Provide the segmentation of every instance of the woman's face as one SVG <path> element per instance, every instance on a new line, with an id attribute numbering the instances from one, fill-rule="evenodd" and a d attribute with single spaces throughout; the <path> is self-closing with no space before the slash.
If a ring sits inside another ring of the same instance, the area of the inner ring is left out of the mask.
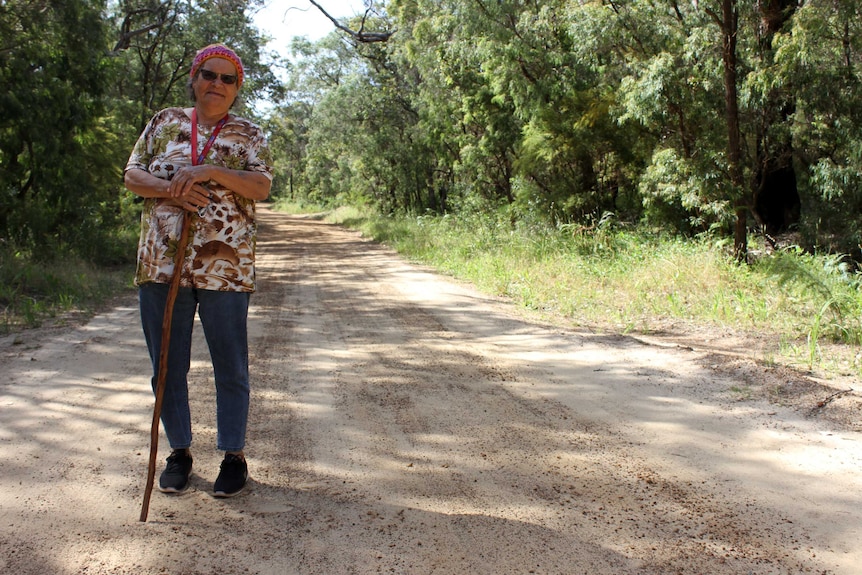
<path id="1" fill-rule="evenodd" d="M 202 62 L 193 82 L 193 87 L 196 105 L 212 113 L 227 113 L 237 96 L 238 91 L 237 72 L 233 63 L 225 59 L 215 57 Z M 230 76 L 234 79 L 233 83 L 225 83 L 223 76 Z M 209 81 L 205 76 L 211 77 L 216 74 L 214 78 Z"/>

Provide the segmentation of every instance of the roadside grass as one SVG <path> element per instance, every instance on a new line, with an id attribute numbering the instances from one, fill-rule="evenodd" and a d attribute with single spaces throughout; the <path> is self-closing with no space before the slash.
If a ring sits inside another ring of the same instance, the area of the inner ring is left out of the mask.
<path id="1" fill-rule="evenodd" d="M 296 215 L 299 214 L 319 214 L 322 218 L 332 210 L 314 203 L 310 203 L 303 201 L 296 201 L 279 198 L 275 198 L 272 202 L 272 209 L 279 212 Z"/>
<path id="2" fill-rule="evenodd" d="M 36 261 L 26 253 L 0 248 L 0 336 L 24 329 L 38 327 L 48 320 L 59 320 L 76 313 L 91 314 L 123 290 L 130 290 L 134 269 L 134 264 L 106 267 L 97 266 L 74 256 L 67 256 L 48 262 Z"/>
<path id="3" fill-rule="evenodd" d="M 340 208 L 327 215 L 330 222 L 355 228 L 414 260 L 471 283 L 487 293 L 505 297 L 525 307 L 581 325 L 627 333 L 669 333 L 683 326 L 748 333 L 775 342 L 769 357 L 758 358 L 770 362 L 780 357 L 790 364 L 845 375 L 862 374 L 858 353 L 862 338 L 862 276 L 852 271 L 839 256 L 806 254 L 795 248 L 767 254 L 762 246 L 751 245 L 752 265 L 738 265 L 730 256 L 730 245 L 713 239 L 685 239 L 659 236 L 644 230 L 634 230 L 608 223 L 587 229 L 577 226 L 515 226 L 500 217 L 381 217 L 352 208 Z"/>

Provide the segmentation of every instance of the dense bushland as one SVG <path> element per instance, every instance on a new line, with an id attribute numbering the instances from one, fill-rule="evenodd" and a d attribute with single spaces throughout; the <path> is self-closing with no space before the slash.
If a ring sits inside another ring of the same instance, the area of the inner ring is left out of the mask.
<path id="1" fill-rule="evenodd" d="M 861 161 L 859 154 L 861 21 L 858 3 L 838 0 L 739 2 L 733 0 L 624 2 L 425 0 L 391 0 L 366 20 L 354 19 L 351 26 L 396 30 L 386 43 L 364 43 L 335 35 L 315 44 L 297 42 L 288 83 L 289 101 L 278 109 L 272 131 L 285 155 L 280 159 L 281 184 L 290 198 L 335 204 L 363 202 L 381 213 L 446 214 L 504 209 L 513 220 L 538 218 L 551 225 L 584 225 L 610 211 L 619 221 L 644 224 L 687 238 L 702 234 L 733 238 L 735 254 L 743 260 L 751 233 L 810 251 L 858 253 Z"/>

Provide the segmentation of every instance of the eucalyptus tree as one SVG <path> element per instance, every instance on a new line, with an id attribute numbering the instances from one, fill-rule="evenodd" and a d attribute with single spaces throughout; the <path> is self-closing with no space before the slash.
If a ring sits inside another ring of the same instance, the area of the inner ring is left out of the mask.
<path id="1" fill-rule="evenodd" d="M 577 102 L 582 103 L 588 68 L 577 61 L 564 19 L 565 1 L 544 3 L 509 1 L 489 3 L 472 0 L 396 0 L 390 3 L 404 37 L 404 52 L 423 78 L 416 99 L 423 125 L 436 136 L 435 153 L 446 162 L 437 170 L 451 178 L 456 205 L 507 205 L 515 218 L 531 213 L 545 217 L 566 217 L 594 210 L 597 203 L 596 149 L 582 131 L 576 134 L 580 113 Z"/>
<path id="2" fill-rule="evenodd" d="M 290 44 L 291 56 L 285 63 L 286 79 L 284 100 L 275 106 L 267 123 L 269 129 L 276 171 L 282 178 L 274 184 L 274 195 L 325 204 L 332 202 L 338 194 L 340 178 L 350 181 L 350 170 L 338 170 L 339 165 L 351 165 L 343 156 L 350 154 L 355 145 L 350 143 L 352 129 L 346 122 L 351 112 L 347 101 L 340 105 L 342 86 L 358 73 L 360 61 L 351 47 L 338 34 L 331 34 L 315 42 L 302 38 L 294 38 Z"/>
<path id="3" fill-rule="evenodd" d="M 773 83 L 773 40 L 788 27 L 793 15 L 793 2 L 767 0 L 757 3 L 744 3 L 733 0 L 702 0 L 690 4 L 673 0 L 659 0 L 654 2 L 606 3 L 621 23 L 636 23 L 628 27 L 635 31 L 633 49 L 622 53 L 630 72 L 621 84 L 622 121 L 635 120 L 657 133 L 671 133 L 673 137 L 658 139 L 650 162 L 641 179 L 641 189 L 650 215 L 686 214 L 691 228 L 732 230 L 735 254 L 742 260 L 746 255 L 748 230 L 753 221 L 772 233 L 783 230 L 797 221 L 799 206 L 789 128 L 793 106 L 792 94 Z M 643 35 L 654 36 L 657 29 L 661 31 L 663 40 L 644 51 Z"/>
<path id="4" fill-rule="evenodd" d="M 305 164 L 306 194 L 325 201 L 347 196 L 376 205 L 383 212 L 422 212 L 427 209 L 440 211 L 446 200 L 446 190 L 437 177 L 438 158 L 421 121 L 417 100 L 421 78 L 416 69 L 404 56 L 401 34 L 389 34 L 390 26 L 387 13 L 380 10 L 341 23 L 340 31 L 331 36 L 351 50 L 349 72 L 338 75 L 338 85 L 328 87 L 316 101 L 309 125 Z M 326 82 L 330 77 L 327 66 L 313 64 L 304 70 L 316 72 L 317 80 L 310 80 L 313 86 Z M 321 44 L 324 61 L 333 46 Z M 364 30 L 362 36 L 342 31 Z M 387 36 L 387 41 L 366 41 Z"/>
<path id="5" fill-rule="evenodd" d="M 530 202 L 544 204 L 546 212 L 556 219 L 597 219 L 605 212 L 614 212 L 627 219 L 639 217 L 641 205 L 633 176 L 641 153 L 640 136 L 632 126 L 617 124 L 613 114 L 617 90 L 622 73 L 617 56 L 618 45 L 602 29 L 607 22 L 596 10 L 606 10 L 597 4 L 561 2 L 521 2 L 517 15 L 508 18 L 510 34 L 502 50 L 490 54 L 486 64 L 499 97 L 506 95 L 512 99 L 516 118 L 524 124 L 518 150 L 517 172 L 522 191 L 527 191 Z"/>
<path id="6" fill-rule="evenodd" d="M 804 227 L 830 213 L 826 199 L 856 214 L 861 203 L 859 145 L 859 8 L 851 0 L 762 0 L 754 3 L 731 0 L 570 1 L 562 0 L 390 0 L 385 7 L 394 24 L 371 48 L 352 33 L 342 36 L 362 62 L 346 82 L 325 93 L 309 123 L 308 167 L 318 189 L 346 189 L 345 182 L 389 209 L 460 209 L 505 206 L 514 219 L 537 216 L 550 221 L 581 220 L 609 211 L 685 233 L 712 232 L 733 236 L 736 256 L 745 258 L 750 228 L 772 233 L 798 224 Z M 858 236 L 861 226 L 844 216 L 845 227 Z"/>
<path id="7" fill-rule="evenodd" d="M 809 192 L 802 197 L 803 211 L 802 232 L 812 246 L 854 254 L 859 258 L 859 247 L 862 242 L 862 223 L 858 216 L 862 208 L 862 89 L 862 7 L 855 0 L 808 0 L 795 11 L 789 31 L 774 40 L 776 71 L 772 83 L 780 89 L 791 85 L 795 106 L 791 128 L 794 147 L 794 156 L 799 166 L 800 187 Z"/>
<path id="8" fill-rule="evenodd" d="M 324 102 L 330 113 L 341 113 L 349 123 L 349 133 L 354 135 L 348 142 L 354 167 L 353 190 L 372 200 L 383 212 L 422 213 L 427 209 L 439 210 L 443 198 L 433 183 L 433 175 L 436 158 L 429 145 L 415 100 L 420 79 L 415 70 L 401 55 L 397 42 L 361 44 L 356 48 L 361 58 L 362 74 L 357 74 L 337 92 L 344 97 Z"/>
<path id="9" fill-rule="evenodd" d="M 738 90 L 739 74 L 738 66 L 739 62 L 738 44 L 739 36 L 739 14 L 737 0 L 719 0 L 715 7 L 705 2 L 704 10 L 719 29 L 722 42 L 722 54 L 724 85 L 725 114 L 724 118 L 727 131 L 727 167 L 731 191 L 730 196 L 735 205 L 736 222 L 734 228 L 734 254 L 740 260 L 747 258 L 747 228 L 748 212 L 752 203 L 745 189 Z"/>
<path id="10" fill-rule="evenodd" d="M 99 223 L 110 214 L 102 208 L 111 196 L 110 178 L 117 176 L 112 161 L 113 126 L 101 121 L 104 113 L 103 100 L 109 78 L 106 57 L 107 32 L 102 19 L 102 3 L 84 0 L 61 2 L 9 0 L 0 5 L 0 107 L 0 241 L 38 258 L 49 258 L 58 251 L 70 247 L 86 251 L 102 228 Z"/>
<path id="11" fill-rule="evenodd" d="M 743 125 L 740 109 L 740 86 L 743 82 L 739 67 L 741 60 L 740 39 L 752 38 L 744 53 L 748 56 L 749 75 L 772 77 L 772 40 L 786 25 L 795 10 L 795 2 L 784 0 L 760 0 L 751 21 L 751 27 L 746 35 L 740 28 L 740 6 L 737 0 L 722 0 L 714 2 L 705 1 L 703 8 L 721 32 L 729 180 L 734 192 L 736 219 L 734 230 L 734 252 L 738 260 L 747 259 L 748 215 L 753 215 L 768 234 L 782 231 L 798 220 L 799 201 L 792 155 L 792 146 L 787 125 L 792 113 L 792 97 L 782 93 L 767 82 L 765 89 L 752 82 L 745 82 L 750 92 L 748 135 L 749 143 L 748 158 L 744 158 Z M 746 186 L 744 171 L 750 169 L 750 183 Z"/>
<path id="12" fill-rule="evenodd" d="M 601 3 L 541 2 L 512 0 L 497 2 L 473 0 L 392 0 L 390 8 L 396 16 L 406 55 L 422 77 L 416 101 L 423 124 L 446 144 L 436 146 L 438 156 L 447 160 L 458 201 L 469 204 L 474 201 L 508 205 L 514 217 L 535 217 L 552 221 L 590 218 L 610 209 L 636 218 L 642 210 L 635 178 L 645 152 L 635 123 L 618 125 L 612 111 L 621 74 L 618 53 L 612 34 L 601 34 L 608 24 L 618 23 Z"/>
<path id="13" fill-rule="evenodd" d="M 489 38 L 488 21 L 475 12 L 475 6 L 469 3 L 454 1 L 401 0 L 389 3 L 398 21 L 402 53 L 421 79 L 414 101 L 425 138 L 436 159 L 434 184 L 447 200 L 441 207 L 459 209 L 511 203 L 515 200 L 512 182 L 514 171 L 515 149 L 519 136 L 519 123 L 514 117 L 511 101 L 496 99 L 483 67 L 482 47 L 494 42 Z"/>

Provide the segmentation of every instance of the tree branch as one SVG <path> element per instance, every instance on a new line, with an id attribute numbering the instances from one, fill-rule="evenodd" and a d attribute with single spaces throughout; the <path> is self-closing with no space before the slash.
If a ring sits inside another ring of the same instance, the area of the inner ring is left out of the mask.
<path id="1" fill-rule="evenodd" d="M 395 32 L 395 30 L 382 32 L 365 32 L 364 27 L 369 11 L 368 9 L 362 17 L 360 29 L 355 31 L 341 24 L 338 20 L 327 13 L 325 9 L 318 4 L 315 0 L 308 0 L 313 5 L 327 18 L 331 21 L 336 28 L 348 34 L 355 40 L 362 43 L 371 43 L 386 42 Z"/>
<path id="2" fill-rule="evenodd" d="M 131 40 L 135 37 L 161 27 L 165 24 L 166 19 L 164 14 L 158 14 L 153 10 L 144 9 L 140 10 L 135 10 L 125 15 L 123 22 L 120 29 L 120 35 L 114 47 L 109 55 L 116 55 L 120 52 L 129 48 L 131 44 Z M 131 22 L 134 17 L 148 13 L 156 14 L 158 18 L 155 22 L 131 31 Z"/>
<path id="3" fill-rule="evenodd" d="M 849 388 L 845 390 L 838 391 L 832 394 L 825 399 L 817 403 L 809 412 L 809 416 L 814 416 L 822 409 L 834 400 L 842 396 L 853 392 L 855 390 L 853 388 Z"/>

